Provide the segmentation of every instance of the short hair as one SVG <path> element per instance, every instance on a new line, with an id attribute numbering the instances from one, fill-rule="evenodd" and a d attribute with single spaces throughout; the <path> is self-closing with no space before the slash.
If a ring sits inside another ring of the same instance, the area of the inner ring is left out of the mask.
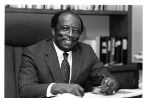
<path id="1" fill-rule="evenodd" d="M 82 19 L 76 14 L 73 12 L 69 10 L 64 10 L 66 11 L 62 11 L 55 13 L 56 14 L 52 17 L 51 22 L 51 28 L 54 28 L 55 29 L 58 23 L 58 20 L 61 14 L 67 12 L 77 16 L 79 18 L 81 25 L 81 32 L 83 32 L 83 25 L 84 27 Z"/>

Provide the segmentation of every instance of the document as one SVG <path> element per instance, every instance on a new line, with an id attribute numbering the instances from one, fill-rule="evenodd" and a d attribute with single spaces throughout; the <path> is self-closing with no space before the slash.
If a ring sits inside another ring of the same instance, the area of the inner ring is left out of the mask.
<path id="1" fill-rule="evenodd" d="M 60 94 L 53 98 L 124 98 L 137 96 L 142 95 L 142 89 L 119 89 L 121 90 L 117 90 L 119 91 L 117 92 L 113 95 L 106 95 L 98 94 L 94 94 L 90 92 L 86 93 L 85 94 L 83 97 L 77 96 L 74 95 L 69 93 L 61 94 Z"/>
<path id="2" fill-rule="evenodd" d="M 121 90 L 117 90 L 119 91 L 117 92 L 113 95 L 104 95 L 98 94 L 94 94 L 90 92 L 89 93 L 85 93 L 84 97 L 82 98 L 121 98 L 132 97 L 142 95 L 142 89 L 119 89 Z"/>
<path id="3" fill-rule="evenodd" d="M 78 96 L 76 96 L 72 94 L 68 93 L 63 93 L 65 94 L 59 94 L 56 96 L 51 98 L 82 98 L 84 97 Z M 86 98 L 88 98 L 87 96 Z"/>

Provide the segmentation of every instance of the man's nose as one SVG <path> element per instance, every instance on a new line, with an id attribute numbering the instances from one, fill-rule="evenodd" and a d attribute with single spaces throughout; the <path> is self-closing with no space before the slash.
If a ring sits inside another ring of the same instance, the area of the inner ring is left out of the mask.
<path id="1" fill-rule="evenodd" d="M 69 31 L 69 36 L 71 37 L 75 36 L 73 34 L 73 31 L 71 27 Z"/>

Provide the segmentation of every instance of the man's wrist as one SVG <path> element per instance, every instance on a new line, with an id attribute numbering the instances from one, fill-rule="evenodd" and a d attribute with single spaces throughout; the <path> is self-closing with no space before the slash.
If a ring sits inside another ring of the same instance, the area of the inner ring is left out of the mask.
<path id="1" fill-rule="evenodd" d="M 57 84 L 54 83 L 51 88 L 51 93 L 54 95 L 60 94 L 60 92 L 58 91 L 60 91 L 57 85 L 59 84 L 55 83 Z"/>
<path id="2" fill-rule="evenodd" d="M 51 83 L 47 88 L 46 97 L 56 96 L 55 95 L 55 94 L 51 92 L 52 86 L 56 83 Z"/>

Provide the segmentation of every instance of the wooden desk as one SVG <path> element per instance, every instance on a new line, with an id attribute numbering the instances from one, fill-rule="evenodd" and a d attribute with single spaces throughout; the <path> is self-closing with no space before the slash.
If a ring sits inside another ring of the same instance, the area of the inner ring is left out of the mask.
<path id="1" fill-rule="evenodd" d="M 136 63 L 132 63 L 130 64 L 125 65 L 123 66 L 113 65 L 108 67 L 110 73 L 115 76 L 118 80 L 120 85 L 120 89 L 137 89 L 138 87 L 139 73 L 139 68 Z"/>

